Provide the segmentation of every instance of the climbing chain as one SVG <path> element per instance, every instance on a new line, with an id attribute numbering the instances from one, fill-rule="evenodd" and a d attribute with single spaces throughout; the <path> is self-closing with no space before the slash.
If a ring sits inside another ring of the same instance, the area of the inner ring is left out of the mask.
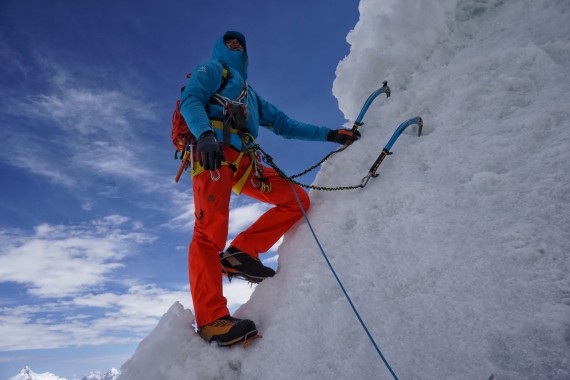
<path id="1" fill-rule="evenodd" d="M 307 189 L 311 189 L 323 191 L 329 191 L 352 190 L 362 188 L 367 184 L 364 179 L 360 185 L 347 186 L 331 187 L 310 185 L 304 184 L 294 180 L 294 179 L 303 175 L 311 171 L 319 166 L 335 154 L 340 152 L 347 148 L 348 144 L 328 154 L 320 161 L 303 172 L 290 176 L 284 173 L 275 163 L 272 157 L 257 144 L 252 148 L 262 153 L 264 162 L 277 172 L 281 177 L 291 183 Z"/>

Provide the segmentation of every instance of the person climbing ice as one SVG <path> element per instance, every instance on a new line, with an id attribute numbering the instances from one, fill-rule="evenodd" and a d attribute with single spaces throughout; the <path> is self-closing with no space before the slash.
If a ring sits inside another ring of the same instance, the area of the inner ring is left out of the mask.
<path id="1" fill-rule="evenodd" d="M 223 275 L 240 278 L 256 284 L 276 274 L 274 270 L 262 264 L 258 255 L 269 250 L 303 215 L 290 183 L 271 168 L 264 166 L 254 148 L 260 125 L 285 138 L 318 141 L 329 141 L 347 145 L 358 139 L 361 133 L 345 129 L 331 129 L 294 120 L 263 98 L 247 84 L 248 72 L 248 58 L 245 36 L 237 31 L 227 31 L 216 41 L 211 60 L 197 66 L 181 94 L 179 110 L 196 140 L 193 174 L 193 190 L 195 210 L 194 234 L 190 244 L 188 257 L 190 286 L 199 335 L 208 342 L 214 342 L 224 347 L 249 339 L 258 333 L 254 321 L 232 317 L 227 307 L 227 301 L 223 294 Z M 236 236 L 226 250 L 231 190 L 274 206 L 248 228 Z M 302 205 L 306 211 L 310 205 L 309 195 L 300 187 L 293 185 Z"/>

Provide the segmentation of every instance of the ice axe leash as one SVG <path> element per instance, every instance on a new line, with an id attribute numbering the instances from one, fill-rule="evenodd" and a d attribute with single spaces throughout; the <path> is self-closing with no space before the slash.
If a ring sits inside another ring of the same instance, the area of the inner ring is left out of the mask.
<path id="1" fill-rule="evenodd" d="M 391 88 L 387 85 L 387 81 L 383 81 L 382 86 L 369 95 L 352 127 L 351 131 L 354 133 L 360 126 L 365 125 L 362 121 L 368 109 L 372 103 L 377 97 L 383 93 L 389 98 L 391 94 Z M 289 176 L 287 177 L 292 179 L 303 176 L 318 167 L 327 160 L 334 155 L 345 150 L 350 144 L 346 144 L 341 147 L 329 153 L 322 159 L 317 163 L 302 172 Z"/>
<path id="2" fill-rule="evenodd" d="M 262 154 L 264 162 L 268 164 L 272 168 L 283 178 L 293 184 L 300 186 L 304 188 L 325 191 L 351 190 L 363 188 L 367 185 L 370 179 L 378 177 L 377 171 L 385 157 L 392 154 L 390 150 L 398 138 L 405 129 L 411 125 L 418 124 L 418 136 L 421 136 L 423 126 L 423 122 L 422 118 L 418 116 L 407 120 L 400 124 L 376 160 L 370 168 L 367 175 L 363 177 L 361 183 L 357 185 L 333 187 L 320 186 L 303 184 L 295 181 L 293 176 L 289 177 L 275 164 L 272 157 L 268 154 L 260 147 L 256 144 L 255 149 L 259 150 Z"/>

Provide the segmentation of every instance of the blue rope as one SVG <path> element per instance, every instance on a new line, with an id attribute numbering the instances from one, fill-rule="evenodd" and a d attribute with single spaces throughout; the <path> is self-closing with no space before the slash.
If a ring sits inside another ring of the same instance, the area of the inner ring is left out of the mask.
<path id="1" fill-rule="evenodd" d="M 357 318 L 377 352 L 383 362 L 395 380 L 399 380 L 382 353 L 379 347 L 372 336 L 353 303 L 350 297 L 344 287 L 342 283 L 331 264 L 318 238 L 315 233 L 309 220 L 306 212 L 302 204 L 294 186 L 290 183 L 297 201 L 302 211 L 303 215 L 318 246 L 326 262 L 343 292 Z"/>

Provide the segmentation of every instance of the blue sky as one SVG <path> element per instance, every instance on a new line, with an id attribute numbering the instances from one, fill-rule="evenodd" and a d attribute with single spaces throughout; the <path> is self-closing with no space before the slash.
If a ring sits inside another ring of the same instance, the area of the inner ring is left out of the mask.
<path id="1" fill-rule="evenodd" d="M 0 4 L 0 121 L 2 128 L 0 143 L 0 331 L 0 378 L 10 377 L 26 364 L 36 372 L 48 371 L 69 377 L 121 365 L 175 299 L 190 307 L 187 281 L 186 250 L 191 238 L 193 215 L 190 178 L 186 175 L 178 185 L 172 181 L 178 167 L 169 138 L 171 110 L 188 71 L 209 57 L 214 40 L 226 30 L 239 30 L 247 36 L 250 61 L 249 82 L 260 94 L 295 119 L 336 128 L 346 123 L 331 90 L 337 64 L 350 51 L 345 37 L 358 20 L 358 0 L 337 2 L 308 0 L 228 2 L 166 1 L 37 1 L 3 0 Z M 337 146 L 333 144 L 293 141 L 262 132 L 259 142 L 290 175 L 309 166 Z M 230 232 L 233 236 L 262 212 L 264 207 L 239 196 L 234 198 Z M 227 288 L 237 304 L 247 291 L 244 283 Z"/>

